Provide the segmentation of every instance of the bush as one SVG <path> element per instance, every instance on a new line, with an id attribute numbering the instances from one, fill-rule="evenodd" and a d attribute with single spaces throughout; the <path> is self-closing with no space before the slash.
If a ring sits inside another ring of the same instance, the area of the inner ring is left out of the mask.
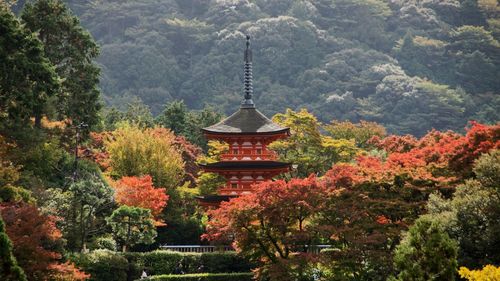
<path id="1" fill-rule="evenodd" d="M 122 281 L 127 280 L 127 273 L 129 266 L 127 259 L 119 253 L 106 250 L 96 250 L 86 254 L 77 254 L 70 258 L 75 264 L 86 272 L 91 274 L 91 278 L 88 280 L 94 280 L 98 281 L 102 280 L 111 281 Z"/>
<path id="2" fill-rule="evenodd" d="M 117 249 L 117 244 L 115 240 L 111 237 L 98 237 L 90 246 L 90 248 L 93 250 L 100 249 L 104 249 L 112 251 L 116 251 Z"/>
<path id="3" fill-rule="evenodd" d="M 152 276 L 146 280 L 160 280 L 174 281 L 178 280 L 185 281 L 252 281 L 253 273 L 202 273 L 200 274 L 196 274 L 174 275 L 162 275 Z"/>
<path id="4" fill-rule="evenodd" d="M 144 269 L 148 275 L 159 275 L 174 274 L 176 267 L 181 263 L 183 272 L 188 273 L 212 273 L 225 272 L 229 273 L 244 272 L 250 272 L 254 266 L 246 260 L 233 253 L 182 253 L 162 250 L 158 250 L 144 253 L 132 252 L 123 253 L 106 250 L 96 250 L 86 254 L 76 254 L 70 259 L 85 271 L 92 275 L 91 280 L 114 280 L 119 281 L 133 280 L 139 278 Z M 203 272 L 199 272 L 201 267 Z"/>
<path id="5" fill-rule="evenodd" d="M 208 273 L 227 272 L 249 272 L 254 266 L 246 260 L 242 258 L 234 253 L 183 253 L 161 250 L 139 254 L 138 261 L 145 269 L 148 274 L 156 275 L 165 274 L 173 274 L 175 269 L 179 263 L 182 264 L 182 270 L 186 273 L 198 273 L 198 269 L 202 266 L 204 272 Z"/>

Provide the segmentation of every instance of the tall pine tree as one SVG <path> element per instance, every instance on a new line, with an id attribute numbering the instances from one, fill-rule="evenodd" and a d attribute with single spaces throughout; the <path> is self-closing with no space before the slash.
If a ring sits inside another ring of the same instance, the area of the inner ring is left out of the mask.
<path id="1" fill-rule="evenodd" d="M 93 61 L 99 54 L 99 50 L 90 33 L 83 29 L 77 17 L 73 15 L 63 2 L 59 0 L 39 0 L 33 3 L 27 3 L 22 13 L 21 18 L 29 29 L 37 33 L 45 48 L 45 55 L 56 67 L 57 74 L 63 79 L 62 88 L 54 102 L 54 106 L 59 118 L 69 118 L 76 124 L 83 122 L 91 126 L 98 123 L 98 112 L 101 107 L 99 98 L 100 94 L 98 87 L 100 70 Z"/>
<path id="2" fill-rule="evenodd" d="M 20 22 L 5 4 L 0 2 L 0 115 L 0 130 L 4 130 L 8 127 L 24 125 L 28 122 L 30 117 L 34 117 L 36 125 L 39 125 L 41 117 L 44 113 L 47 100 L 51 97 L 58 88 L 57 76 L 51 63 L 44 57 L 42 44 L 31 32 L 22 26 Z"/>

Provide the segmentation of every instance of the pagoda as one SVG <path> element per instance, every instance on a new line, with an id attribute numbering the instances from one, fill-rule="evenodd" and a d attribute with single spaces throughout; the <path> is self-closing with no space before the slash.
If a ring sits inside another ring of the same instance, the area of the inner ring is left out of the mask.
<path id="1" fill-rule="evenodd" d="M 219 162 L 199 165 L 206 172 L 216 173 L 226 178 L 226 183 L 218 188 L 217 194 L 197 197 L 200 205 L 207 207 L 218 207 L 221 201 L 227 201 L 231 198 L 244 194 L 251 193 L 254 184 L 266 181 L 282 173 L 289 171 L 291 164 L 277 161 L 277 154 L 267 149 L 270 143 L 277 140 L 287 138 L 290 134 L 289 128 L 284 128 L 273 122 L 257 110 L 252 99 L 253 92 L 252 79 L 252 53 L 250 49 L 250 37 L 246 36 L 246 48 L 244 55 L 244 98 L 238 111 L 217 124 L 201 129 L 208 140 L 216 140 L 228 143 L 229 149 L 221 155 Z"/>

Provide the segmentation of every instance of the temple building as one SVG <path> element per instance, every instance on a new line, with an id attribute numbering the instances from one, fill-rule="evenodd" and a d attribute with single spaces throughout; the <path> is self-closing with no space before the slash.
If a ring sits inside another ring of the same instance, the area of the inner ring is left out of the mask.
<path id="1" fill-rule="evenodd" d="M 276 140 L 286 138 L 290 135 L 289 128 L 284 128 L 273 122 L 257 110 L 252 98 L 253 93 L 252 78 L 252 53 L 250 49 L 249 35 L 247 36 L 246 49 L 244 53 L 244 99 L 241 104 L 239 110 L 227 118 L 216 124 L 202 129 L 205 136 L 208 140 L 216 140 L 226 142 L 229 147 L 228 151 L 222 154 L 219 162 L 199 165 L 206 172 L 216 173 L 225 177 L 226 181 L 225 185 L 218 188 L 217 194 L 196 197 L 201 205 L 207 207 L 218 207 L 221 201 L 225 201 L 243 194 L 252 192 L 252 185 L 258 183 L 272 179 L 276 175 L 289 171 L 290 163 L 279 162 L 275 153 L 267 149 L 268 144 Z"/>

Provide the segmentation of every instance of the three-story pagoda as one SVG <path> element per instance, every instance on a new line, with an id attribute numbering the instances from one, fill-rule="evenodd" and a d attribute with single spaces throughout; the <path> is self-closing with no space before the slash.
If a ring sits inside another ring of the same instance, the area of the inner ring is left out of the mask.
<path id="1" fill-rule="evenodd" d="M 272 141 L 289 137 L 289 128 L 284 128 L 273 122 L 257 110 L 252 99 L 253 92 L 252 79 L 252 53 L 249 47 L 249 36 L 247 36 L 246 49 L 244 53 L 244 98 L 238 111 L 217 124 L 201 129 L 208 140 L 216 140 L 226 142 L 229 146 L 228 151 L 221 155 L 221 161 L 207 164 L 202 164 L 201 168 L 206 172 L 216 173 L 225 177 L 226 181 L 225 185 L 218 188 L 217 194 L 197 197 L 201 205 L 207 207 L 218 207 L 221 201 L 226 201 L 233 197 L 252 192 L 252 185 L 268 180 L 277 175 L 289 171 L 291 164 L 277 161 L 277 155 L 267 148 Z"/>

